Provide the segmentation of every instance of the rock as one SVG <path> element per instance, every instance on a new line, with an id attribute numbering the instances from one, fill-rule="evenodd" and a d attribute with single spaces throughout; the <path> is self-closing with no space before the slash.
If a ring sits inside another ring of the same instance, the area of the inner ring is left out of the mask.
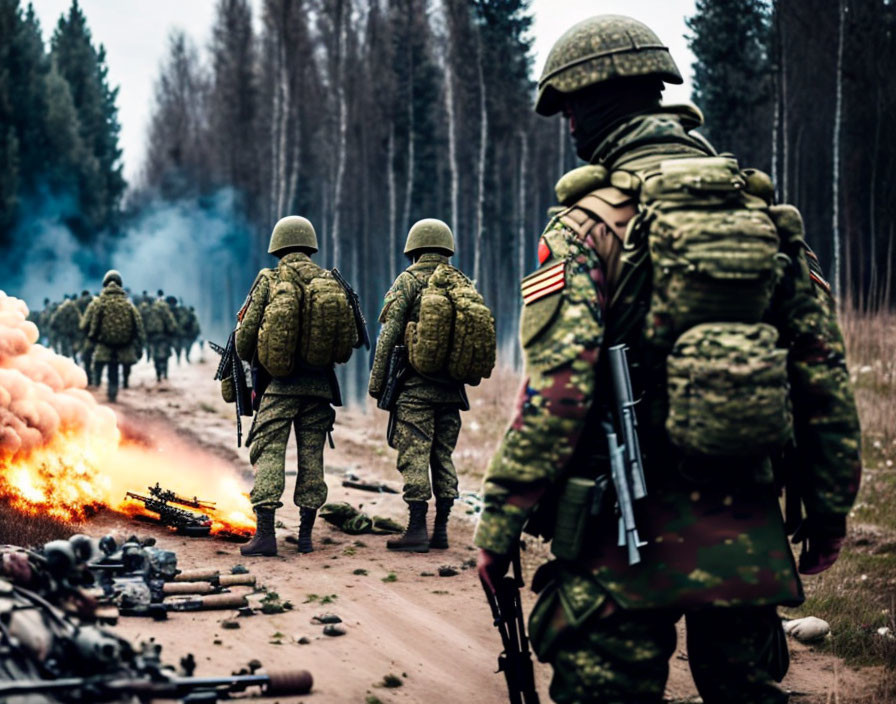
<path id="1" fill-rule="evenodd" d="M 235 620 L 229 619 L 221 622 L 221 628 L 231 630 L 236 629 L 240 629 L 241 627 L 240 623 Z"/>
<path id="2" fill-rule="evenodd" d="M 238 564 L 233 566 L 231 570 L 231 574 L 248 574 L 249 572 L 248 568 L 241 564 Z"/>
<path id="3" fill-rule="evenodd" d="M 829 623 L 823 620 L 813 616 L 789 620 L 783 624 L 785 633 L 804 643 L 810 643 L 823 639 L 829 634 L 831 629 Z"/>
<path id="4" fill-rule="evenodd" d="M 314 616 L 311 621 L 314 624 L 337 624 L 342 622 L 342 619 L 337 615 L 333 613 L 325 613 Z"/>
<path id="5" fill-rule="evenodd" d="M 451 566 L 441 566 L 438 570 L 438 575 L 441 577 L 448 577 L 457 576 L 459 573 L 457 569 Z"/>
<path id="6" fill-rule="evenodd" d="M 324 635 L 333 637 L 345 635 L 347 631 L 344 627 L 339 625 L 333 624 L 329 624 L 324 627 L 323 632 Z"/>
<path id="7" fill-rule="evenodd" d="M 303 636 L 298 636 L 296 637 L 296 641 L 297 643 L 302 645 L 306 645 L 311 643 L 311 639 L 309 636 L 301 635 Z"/>

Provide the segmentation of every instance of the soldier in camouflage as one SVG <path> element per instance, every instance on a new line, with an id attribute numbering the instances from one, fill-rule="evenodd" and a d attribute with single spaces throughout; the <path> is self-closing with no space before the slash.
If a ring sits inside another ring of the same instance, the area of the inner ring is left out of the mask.
<path id="1" fill-rule="evenodd" d="M 246 444 L 250 447 L 250 460 L 257 472 L 250 497 L 257 517 L 257 530 L 253 539 L 240 549 L 243 556 L 272 556 L 277 554 L 275 531 L 275 511 L 283 505 L 281 500 L 285 485 L 285 454 L 291 430 L 295 429 L 298 454 L 297 474 L 293 500 L 300 509 L 299 553 L 313 552 L 312 531 L 318 509 L 326 502 L 327 487 L 324 475 L 324 446 L 336 420 L 334 407 L 342 404 L 334 369 L 304 368 L 288 378 L 273 378 L 264 391 Z M 268 252 L 295 269 L 321 271 L 310 256 L 319 250 L 313 225 L 304 217 L 288 216 L 277 222 L 272 233 Z M 255 360 L 259 333 L 266 306 L 277 283 L 277 270 L 265 268 L 259 272 L 240 315 L 236 336 L 236 349 L 240 359 Z"/>
<path id="2" fill-rule="evenodd" d="M 137 350 L 141 349 L 145 339 L 142 317 L 123 289 L 121 275 L 117 270 L 109 270 L 103 280 L 103 290 L 88 306 L 81 320 L 81 329 L 93 346 L 93 358 L 94 362 L 93 381 L 98 387 L 101 383 L 104 368 L 108 367 L 108 382 L 107 395 L 110 402 L 116 402 L 119 384 L 119 365 L 126 381 L 131 366 L 137 361 Z"/>
<path id="3" fill-rule="evenodd" d="M 386 543 L 390 550 L 426 552 L 431 548 L 447 549 L 447 525 L 451 508 L 458 495 L 458 481 L 452 458 L 461 427 L 460 411 L 468 408 L 464 386 L 446 377 L 426 376 L 410 368 L 394 406 L 394 431 L 389 443 L 398 450 L 397 467 L 404 480 L 403 497 L 409 508 L 408 528 L 401 537 Z M 377 342 L 368 390 L 372 397 L 379 398 L 385 387 L 389 360 L 395 346 L 403 343 L 407 324 L 419 319 L 421 293 L 436 268 L 449 261 L 454 252 L 454 239 L 450 228 L 442 221 L 427 218 L 415 224 L 409 232 L 404 253 L 413 262 L 395 281 L 386 295 L 379 319 L 382 328 Z M 428 536 L 426 521 L 428 502 L 435 493 L 436 509 L 432 538 Z"/>
<path id="4" fill-rule="evenodd" d="M 74 358 L 78 351 L 79 331 L 79 326 L 81 315 L 78 307 L 72 297 L 66 296 L 64 300 L 55 311 L 50 319 L 49 323 L 62 355 Z"/>
<path id="5" fill-rule="evenodd" d="M 176 337 L 178 329 L 177 323 L 165 298 L 163 290 L 159 290 L 157 299 L 151 303 L 141 305 L 140 311 L 145 327 L 148 345 L 148 353 L 152 360 L 155 368 L 157 381 L 161 381 L 168 378 L 168 361 L 171 355 L 171 349 L 172 340 Z"/>
<path id="6" fill-rule="evenodd" d="M 542 235 L 538 251 L 541 268 L 524 282 L 521 338 L 526 360 L 525 378 L 513 420 L 486 474 L 484 508 L 475 536 L 480 574 L 489 585 L 503 575 L 523 529 L 549 538 L 557 516 L 565 510 L 557 495 L 566 478 L 606 472 L 607 448 L 598 422 L 612 392 L 604 350 L 623 342 L 633 350 L 632 368 L 638 370 L 640 341 L 650 297 L 648 276 L 623 251 L 627 223 L 637 213 L 637 177 L 666 159 L 716 154 L 696 131 L 703 119 L 694 107 L 660 107 L 662 83 L 682 80 L 666 48 L 647 26 L 623 16 L 598 16 L 572 27 L 551 50 L 540 82 L 536 111 L 546 116 L 562 112 L 570 122 L 579 157 L 593 164 L 584 171 L 585 185 L 561 181 L 557 190 L 563 204 Z M 675 639 L 675 622 L 684 614 L 687 623 L 689 664 L 704 702 L 763 704 L 788 700 L 776 683 L 787 672 L 788 656 L 776 606 L 800 604 L 804 597 L 778 504 L 778 492 L 766 460 L 757 460 L 755 485 L 691 484 L 662 424 L 639 413 L 649 492 L 635 514 L 642 540 L 641 563 L 630 566 L 624 549 L 617 546 L 617 520 L 611 500 L 589 524 L 578 559 L 554 559 L 536 572 L 532 588 L 540 594 L 530 618 L 531 641 L 538 658 L 553 665 L 551 696 L 556 702 L 661 702 Z M 809 544 L 798 566 L 803 575 L 821 572 L 836 561 L 860 480 L 859 425 L 844 359 L 844 346 L 828 289 L 808 246 L 798 240 L 786 254 L 789 265 L 766 316 L 788 349 L 799 482 L 806 514 L 801 532 Z M 639 384 L 650 400 L 650 378 Z"/>
<path id="7" fill-rule="evenodd" d="M 88 377 L 88 385 L 93 387 L 93 359 L 94 345 L 87 337 L 79 325 L 79 351 L 81 362 Z M 82 319 L 94 297 L 87 290 L 83 290 L 80 297 L 77 299 L 76 304 L 81 314 Z"/>

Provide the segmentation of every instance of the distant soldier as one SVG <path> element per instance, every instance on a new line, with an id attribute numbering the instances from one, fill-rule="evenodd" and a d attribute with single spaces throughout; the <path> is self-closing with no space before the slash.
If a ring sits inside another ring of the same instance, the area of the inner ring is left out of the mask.
<path id="1" fill-rule="evenodd" d="M 175 299 L 172 305 L 172 312 L 178 325 L 178 333 L 173 344 L 178 363 L 180 364 L 183 354 L 186 350 L 188 345 L 188 331 L 190 314 L 188 309 Z M 169 297 L 169 300 L 174 297 Z"/>
<path id="2" fill-rule="evenodd" d="M 85 332 L 81 328 L 79 322 L 79 333 L 78 346 L 80 359 L 83 366 L 88 377 L 88 385 L 93 387 L 93 357 L 94 345 L 87 337 Z M 77 299 L 76 304 L 81 313 L 82 318 L 90 304 L 94 298 L 88 290 L 83 290 L 80 297 Z"/>
<path id="3" fill-rule="evenodd" d="M 447 526 L 450 512 L 458 493 L 458 480 L 452 458 L 461 427 L 460 411 L 469 409 L 463 381 L 474 384 L 490 373 L 495 359 L 494 319 L 469 279 L 449 263 L 455 249 L 453 233 L 444 222 L 434 219 L 418 221 L 409 231 L 404 253 L 413 262 L 396 280 L 386 295 L 379 319 L 382 327 L 377 343 L 369 386 L 369 394 L 379 400 L 389 385 L 398 382 L 397 397 L 388 402 L 390 414 L 389 444 L 398 450 L 397 467 L 404 480 L 404 498 L 409 508 L 408 526 L 402 537 L 386 542 L 389 550 L 427 552 L 429 548 L 444 549 L 448 547 Z M 407 344 L 406 350 L 410 367 L 400 380 L 389 379 L 390 368 L 397 368 L 392 357 L 403 354 L 401 344 Z M 469 303 L 471 314 L 465 320 L 473 326 L 454 332 L 456 306 L 461 298 Z M 428 502 L 434 492 L 436 510 L 432 539 L 428 537 L 426 521 Z M 454 368 L 455 358 L 465 357 L 470 365 L 483 367 L 477 372 L 472 368 Z M 464 336 L 472 345 L 469 355 L 457 354 Z"/>
<path id="4" fill-rule="evenodd" d="M 158 299 L 150 303 L 141 304 L 141 313 L 145 327 L 148 346 L 148 353 L 153 362 L 156 373 L 157 381 L 168 378 L 168 360 L 171 355 L 171 340 L 176 334 L 178 327 L 170 308 L 165 299 L 163 290 L 158 290 Z"/>
<path id="5" fill-rule="evenodd" d="M 198 340 L 201 333 L 201 329 L 199 321 L 193 306 L 191 306 L 187 309 L 187 314 L 183 329 L 185 332 L 184 343 L 185 359 L 190 364 L 190 352 L 193 346 Z"/>
<path id="6" fill-rule="evenodd" d="M 122 288 L 121 275 L 115 270 L 109 270 L 103 280 L 103 291 L 89 305 L 81 321 L 81 326 L 94 348 L 93 354 L 94 364 L 93 381 L 98 387 L 101 383 L 104 367 L 108 367 L 108 385 L 107 394 L 110 402 L 116 402 L 119 383 L 119 364 L 122 368 L 123 376 L 126 381 L 131 367 L 137 360 L 136 349 L 141 348 L 145 336 L 142 319 L 136 307 L 131 302 Z"/>
<path id="7" fill-rule="evenodd" d="M 74 359 L 78 351 L 79 327 L 81 316 L 79 309 L 72 297 L 67 296 L 53 314 L 50 320 L 50 327 L 59 346 L 59 352 L 63 355 Z"/>
<path id="8" fill-rule="evenodd" d="M 549 693 L 555 703 L 661 702 L 676 642 L 676 621 L 685 617 L 689 668 L 704 703 L 774 704 L 790 698 L 776 685 L 788 670 L 787 644 L 776 606 L 801 604 L 804 597 L 778 501 L 781 483 L 798 509 L 787 517 L 804 542 L 798 570 L 813 575 L 830 567 L 839 555 L 860 477 L 860 429 L 833 300 L 794 206 L 774 204 L 771 179 L 716 151 L 698 132 L 704 118 L 694 106 L 662 106 L 664 83 L 683 83 L 668 49 L 648 26 L 628 17 L 600 14 L 571 27 L 550 50 L 540 82 L 535 110 L 543 116 L 562 114 L 569 123 L 578 156 L 589 163 L 565 175 L 555 186 L 559 205 L 537 244 L 539 269 L 522 280 L 520 332 L 526 371 L 509 427 L 487 470 L 483 491 L 484 505 L 475 537 L 480 577 L 494 589 L 508 570 L 523 530 L 551 541 L 552 559 L 532 579 L 538 598 L 529 620 L 532 649 L 554 671 Z"/>
<path id="9" fill-rule="evenodd" d="M 281 260 L 276 268 L 260 270 L 241 313 L 236 334 L 236 350 L 241 359 L 251 361 L 273 377 L 262 396 L 247 442 L 256 477 L 250 497 L 257 517 L 257 531 L 252 541 L 240 549 L 244 556 L 277 555 L 274 525 L 275 510 L 282 506 L 281 499 L 285 484 L 285 452 L 291 430 L 294 426 L 299 459 L 293 500 L 300 509 L 299 553 L 312 552 L 312 530 L 318 508 L 327 500 L 323 453 L 327 435 L 333 430 L 335 407 L 342 404 L 333 364 L 346 362 L 359 336 L 345 292 L 330 272 L 313 263 L 310 256 L 319 250 L 314 226 L 304 217 L 291 216 L 281 219 L 273 229 L 268 252 Z"/>

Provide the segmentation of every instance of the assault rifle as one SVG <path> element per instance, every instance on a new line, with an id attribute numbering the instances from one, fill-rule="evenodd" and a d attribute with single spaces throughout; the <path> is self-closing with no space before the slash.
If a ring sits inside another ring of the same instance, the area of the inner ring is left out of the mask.
<path id="1" fill-rule="evenodd" d="M 608 444 L 611 478 L 616 492 L 619 515 L 618 524 L 618 546 L 627 548 L 629 565 L 640 563 L 639 548 L 647 544 L 640 540 L 635 521 L 633 501 L 645 498 L 647 493 L 637 427 L 637 420 L 625 345 L 617 345 L 609 348 L 609 362 L 615 401 L 615 420 L 618 425 L 622 441 L 620 445 L 612 412 L 603 424 Z"/>
<path id="2" fill-rule="evenodd" d="M 252 400 L 251 391 L 246 382 L 246 375 L 242 360 L 238 356 L 235 346 L 235 329 L 230 335 L 224 348 L 209 340 L 208 343 L 212 350 L 218 353 L 221 357 L 214 379 L 220 381 L 228 378 L 232 380 L 235 396 L 237 433 L 238 447 L 242 444 L 242 416 L 252 416 Z"/>
<path id="3" fill-rule="evenodd" d="M 156 678 L 157 672 L 148 672 L 130 676 L 118 675 L 112 676 L 70 677 L 51 680 L 20 680 L 0 683 L 0 701 L 5 701 L 8 697 L 59 692 L 64 693 L 66 701 L 91 703 L 119 701 L 129 696 L 146 703 L 158 699 L 182 698 L 184 702 L 208 704 L 224 699 L 230 699 L 232 694 L 243 692 L 252 687 L 260 687 L 263 696 L 268 697 L 308 694 L 313 686 L 313 676 L 306 669 L 279 673 L 237 675 L 213 677 L 189 677 L 165 676 L 160 679 Z"/>
<path id="4" fill-rule="evenodd" d="M 126 497 L 141 501 L 147 510 L 158 515 L 160 523 L 174 528 L 179 532 L 192 537 L 207 536 L 211 530 L 212 522 L 209 516 L 178 507 L 172 504 L 179 504 L 197 508 L 214 509 L 214 503 L 200 500 L 196 498 L 190 499 L 185 499 L 179 496 L 173 491 L 162 489 L 158 483 L 153 487 L 149 487 L 149 496 L 127 491 Z"/>
<path id="5" fill-rule="evenodd" d="M 377 403 L 378 408 L 385 410 L 392 410 L 409 367 L 407 346 L 397 344 L 391 351 L 387 367 L 386 381 L 381 395 Z"/>
<path id="6" fill-rule="evenodd" d="M 504 649 L 498 657 L 498 672 L 503 672 L 507 685 L 510 704 L 539 704 L 539 698 L 535 686 L 534 671 L 528 644 L 520 595 L 520 588 L 524 585 L 520 562 L 519 544 L 517 544 L 512 560 L 513 576 L 504 576 L 495 585 L 494 594 L 484 580 L 482 583 L 492 614 L 495 626 L 499 631 Z"/>
<path id="7" fill-rule="evenodd" d="M 331 273 L 336 281 L 338 282 L 345 292 L 352 309 L 358 333 L 358 341 L 355 346 L 356 349 L 363 345 L 366 349 L 370 350 L 370 339 L 366 321 L 360 304 L 360 300 L 358 295 L 337 268 L 332 268 Z"/>

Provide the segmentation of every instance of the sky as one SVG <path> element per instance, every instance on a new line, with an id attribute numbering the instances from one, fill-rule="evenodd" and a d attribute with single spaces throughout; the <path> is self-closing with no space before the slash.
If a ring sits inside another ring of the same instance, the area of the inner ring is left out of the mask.
<path id="1" fill-rule="evenodd" d="M 125 176 L 130 182 L 137 177 L 144 154 L 146 132 L 152 104 L 154 82 L 166 53 L 168 33 L 175 28 L 185 30 L 202 49 L 208 44 L 216 0 L 80 0 L 95 42 L 105 45 L 111 84 L 119 87 L 118 103 Z M 666 102 L 680 102 L 688 100 L 690 93 L 690 68 L 693 58 L 686 44 L 684 18 L 694 13 L 694 0 L 532 0 L 535 71 L 539 74 L 552 44 L 572 25 L 595 14 L 608 13 L 629 15 L 649 24 L 669 47 L 685 79 L 684 86 L 668 86 L 665 94 Z M 69 7 L 71 0 L 32 0 L 48 42 L 60 15 Z M 260 0 L 252 0 L 256 7 L 260 5 Z"/>

